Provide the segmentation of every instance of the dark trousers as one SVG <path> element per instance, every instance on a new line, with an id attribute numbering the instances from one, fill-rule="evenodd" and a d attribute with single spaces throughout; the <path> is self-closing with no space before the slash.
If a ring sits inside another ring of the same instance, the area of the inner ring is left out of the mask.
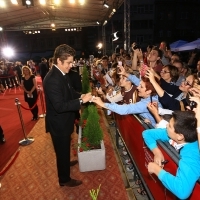
<path id="1" fill-rule="evenodd" d="M 16 80 L 16 78 L 17 77 L 14 76 L 10 77 L 11 84 L 14 86 L 14 83 L 16 87 L 17 86 L 19 85 Z"/>
<path id="2" fill-rule="evenodd" d="M 70 134 L 66 136 L 58 136 L 60 137 L 51 134 L 51 136 L 54 148 L 56 155 L 57 169 L 59 181 L 59 183 L 65 183 L 71 180 L 70 175 L 70 144 L 71 138 Z"/>
<path id="3" fill-rule="evenodd" d="M 38 116 L 38 106 L 37 105 L 32 109 L 31 110 L 31 111 L 33 115 L 34 118 L 37 118 Z M 27 103 L 28 103 L 30 109 L 31 108 L 34 106 L 35 102 L 35 100 L 31 98 L 30 98 Z"/>
<path id="4" fill-rule="evenodd" d="M 0 138 L 3 138 L 4 136 L 2 127 L 0 125 Z"/>

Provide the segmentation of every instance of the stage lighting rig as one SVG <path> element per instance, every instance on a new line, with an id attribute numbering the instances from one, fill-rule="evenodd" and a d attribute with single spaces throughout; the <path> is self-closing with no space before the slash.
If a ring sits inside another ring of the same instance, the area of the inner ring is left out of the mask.
<path id="1" fill-rule="evenodd" d="M 33 6 L 34 6 L 34 1 L 32 0 L 22 0 L 22 5 L 28 7 L 26 8 Z"/>

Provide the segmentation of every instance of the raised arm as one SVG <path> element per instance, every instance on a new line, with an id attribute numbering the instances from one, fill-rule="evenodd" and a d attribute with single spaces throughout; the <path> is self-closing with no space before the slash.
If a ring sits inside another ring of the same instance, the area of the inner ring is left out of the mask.
<path id="1" fill-rule="evenodd" d="M 145 77 L 149 78 L 150 81 L 154 87 L 159 97 L 162 97 L 164 95 L 164 91 L 156 81 L 155 78 L 154 74 L 151 70 L 147 70 Z"/>

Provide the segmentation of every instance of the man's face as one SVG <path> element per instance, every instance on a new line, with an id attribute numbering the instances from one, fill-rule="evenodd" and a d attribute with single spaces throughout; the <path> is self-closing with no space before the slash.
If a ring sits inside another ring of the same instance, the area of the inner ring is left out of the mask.
<path id="1" fill-rule="evenodd" d="M 107 67 L 108 65 L 108 60 L 104 59 L 106 60 L 102 60 L 103 67 Z"/>
<path id="2" fill-rule="evenodd" d="M 172 55 L 171 57 L 171 61 L 172 65 L 174 62 L 179 60 L 179 57 L 175 55 Z"/>
<path id="3" fill-rule="evenodd" d="M 198 61 L 197 66 L 197 71 L 200 72 L 200 61 Z"/>
<path id="4" fill-rule="evenodd" d="M 57 60 L 57 67 L 64 73 L 68 73 L 71 68 L 72 68 L 73 60 L 73 56 L 69 56 L 66 61 L 65 59 L 62 64 L 62 62 L 61 62 L 59 58 Z"/>
<path id="5" fill-rule="evenodd" d="M 180 75 L 183 71 L 183 67 L 181 63 L 175 62 L 173 64 L 178 70 Z"/>
<path id="6" fill-rule="evenodd" d="M 120 86 L 123 87 L 124 87 L 130 84 L 130 82 L 127 77 L 123 76 L 124 75 L 121 75 L 120 80 Z"/>
<path id="7" fill-rule="evenodd" d="M 167 124 L 167 131 L 168 135 L 172 140 L 177 141 L 177 136 L 176 138 L 177 134 L 178 133 L 175 133 L 174 127 L 174 122 L 175 124 L 174 119 L 175 118 L 171 118 L 169 122 L 169 124 Z"/>
<path id="8" fill-rule="evenodd" d="M 152 50 L 149 54 L 148 59 L 150 62 L 154 62 L 160 59 L 159 55 L 158 57 L 158 52 L 156 50 Z"/>
<path id="9" fill-rule="evenodd" d="M 166 50 L 166 44 L 163 42 L 161 42 L 159 48 L 159 49 L 164 50 Z"/>

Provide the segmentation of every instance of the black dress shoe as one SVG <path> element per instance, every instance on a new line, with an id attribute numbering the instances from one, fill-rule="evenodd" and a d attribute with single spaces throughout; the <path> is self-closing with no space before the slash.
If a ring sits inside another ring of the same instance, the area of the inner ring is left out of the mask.
<path id="1" fill-rule="evenodd" d="M 65 183 L 59 183 L 60 186 L 75 187 L 78 186 L 82 184 L 82 181 L 73 179 L 71 179 L 71 180 Z"/>
<path id="2" fill-rule="evenodd" d="M 76 160 L 72 161 L 70 161 L 70 166 L 73 166 L 77 164 L 79 162 Z"/>
<path id="3" fill-rule="evenodd" d="M 6 141 L 4 137 L 3 136 L 0 140 L 0 141 L 3 145 Z"/>

